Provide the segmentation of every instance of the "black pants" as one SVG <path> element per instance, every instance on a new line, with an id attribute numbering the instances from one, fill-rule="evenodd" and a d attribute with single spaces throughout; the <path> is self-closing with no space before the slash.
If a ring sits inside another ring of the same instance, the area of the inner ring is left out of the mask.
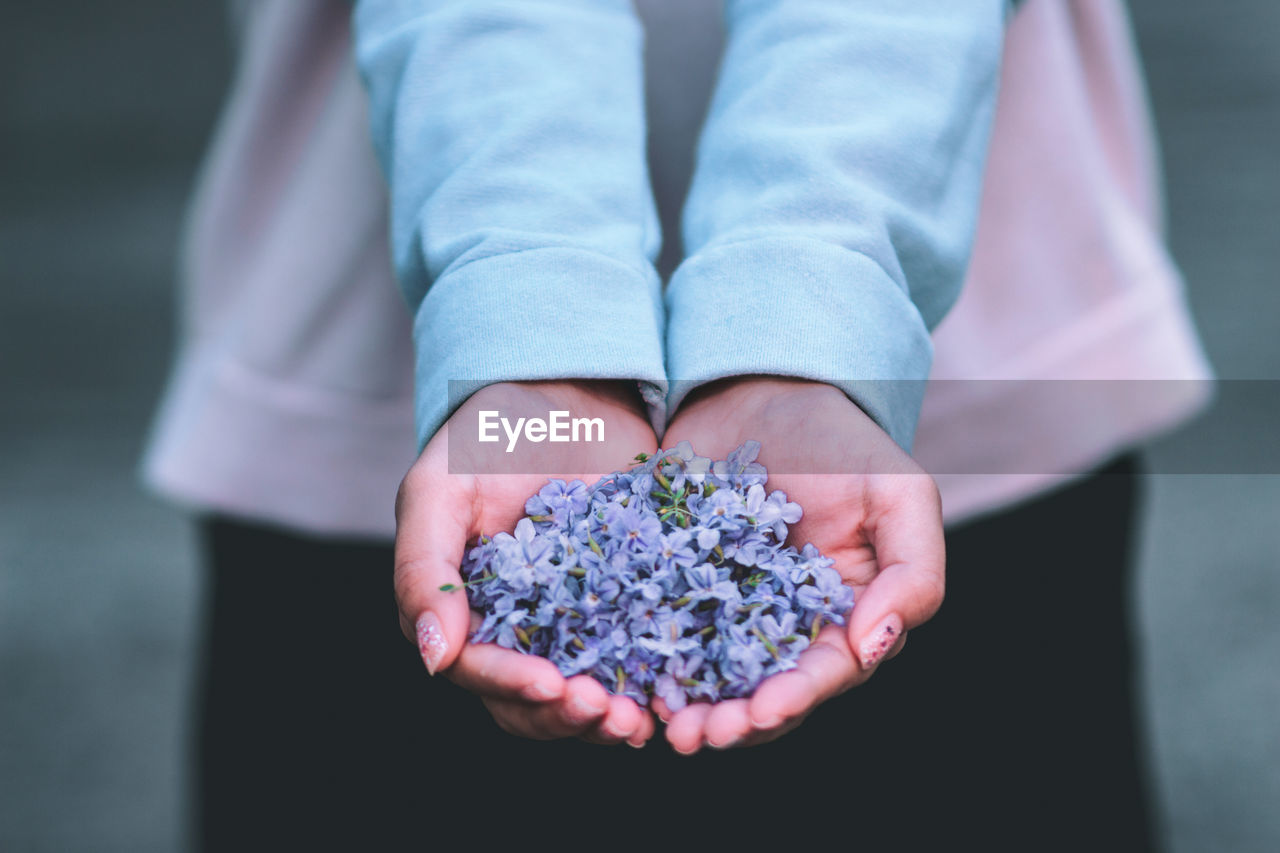
<path id="1" fill-rule="evenodd" d="M 399 634 L 390 584 L 391 551 L 387 544 L 310 539 L 218 518 L 201 523 L 212 581 L 197 732 L 197 829 L 205 849 L 424 849 L 442 843 L 595 845 L 599 844 L 774 845 L 813 850 L 829 844 L 862 849 L 1149 849 L 1152 843 L 1135 727 L 1129 593 L 1135 495 L 1134 461 L 1127 457 L 1089 478 L 1026 505 L 948 532 L 948 599 L 937 618 L 911 634 L 904 652 L 867 683 L 818 709 L 801 728 L 768 746 L 680 757 L 658 735 L 645 750 L 593 746 L 575 741 L 529 742 L 501 733 L 475 698 L 440 677 L 429 679 L 413 646 Z"/>

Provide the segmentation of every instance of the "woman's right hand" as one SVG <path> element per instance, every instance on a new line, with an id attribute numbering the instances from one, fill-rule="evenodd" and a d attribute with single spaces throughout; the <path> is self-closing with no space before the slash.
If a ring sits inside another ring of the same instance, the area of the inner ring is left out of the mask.
<path id="1" fill-rule="evenodd" d="M 511 530 L 524 514 L 525 501 L 553 476 L 594 482 L 602 475 L 626 467 L 637 453 L 653 453 L 657 443 L 637 393 L 620 382 L 558 381 L 494 384 L 475 393 L 431 439 L 402 482 L 396 501 L 395 590 L 403 633 L 417 644 L 429 673 L 440 673 L 479 696 L 500 727 L 509 733 L 538 740 L 575 736 L 597 743 L 643 745 L 654 734 L 654 717 L 629 698 L 611 695 L 589 675 L 564 678 L 549 660 L 493 645 L 468 643 L 472 616 L 459 572 L 468 543 L 480 535 Z M 604 441 L 525 444 L 518 454 L 505 455 L 506 439 L 485 446 L 474 442 L 481 410 L 496 411 L 511 419 L 566 410 L 578 417 L 600 417 L 605 423 Z"/>

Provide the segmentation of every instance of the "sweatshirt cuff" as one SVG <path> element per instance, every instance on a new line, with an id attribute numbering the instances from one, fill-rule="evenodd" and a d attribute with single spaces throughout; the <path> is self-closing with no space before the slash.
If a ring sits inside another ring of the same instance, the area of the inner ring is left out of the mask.
<path id="1" fill-rule="evenodd" d="M 748 374 L 790 376 L 828 383 L 841 389 L 909 453 L 932 360 L 932 343 L 924 321 L 904 290 L 871 257 L 812 238 L 780 237 L 748 240 L 706 248 L 680 266 L 666 292 L 668 316 L 666 352 L 670 382 L 666 411 L 672 415 L 689 392 L 710 381 Z"/>
<path id="2" fill-rule="evenodd" d="M 469 396 L 487 385 L 509 381 L 559 379 L 620 379 L 636 381 L 656 429 L 664 425 L 667 385 L 662 347 L 663 309 L 657 273 L 639 270 L 610 257 L 581 249 L 556 247 L 527 250 L 482 258 L 446 272 L 428 290 L 414 318 L 416 377 L 415 421 L 419 450 Z"/>

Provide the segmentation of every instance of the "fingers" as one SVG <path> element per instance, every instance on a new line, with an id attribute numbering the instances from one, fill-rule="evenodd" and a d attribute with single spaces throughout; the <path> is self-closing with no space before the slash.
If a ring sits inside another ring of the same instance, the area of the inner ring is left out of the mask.
<path id="1" fill-rule="evenodd" d="M 626 742 L 635 747 L 641 747 L 653 733 L 652 715 L 647 713 L 634 701 L 627 697 L 614 695 L 609 697 L 609 707 L 602 719 L 590 730 L 583 735 L 584 739 L 601 744 L 616 744 Z"/>
<path id="2" fill-rule="evenodd" d="M 462 687 L 481 696 L 495 699 L 543 702 L 563 698 L 568 684 L 553 663 L 544 658 L 525 654 L 487 643 L 468 644 L 463 646 L 448 673 L 449 678 Z"/>
<path id="3" fill-rule="evenodd" d="M 642 718 L 639 727 L 625 740 L 629 745 L 635 748 L 641 748 L 653 737 L 656 731 L 656 724 L 654 714 L 642 711 Z"/>
<path id="4" fill-rule="evenodd" d="M 677 712 L 672 713 L 663 706 L 664 720 L 667 724 L 666 738 L 674 750 L 685 755 L 692 755 L 705 745 L 720 749 L 736 745 L 753 732 L 747 711 L 747 699 L 731 699 L 715 703 L 702 702 L 691 704 Z"/>
<path id="5" fill-rule="evenodd" d="M 925 473 L 884 476 L 871 492 L 868 529 L 879 567 L 877 575 L 860 595 L 849 620 L 848 637 L 863 669 L 871 670 L 899 647 L 905 631 L 922 624 L 934 615 L 942 603 L 945 589 L 945 552 L 940 503 L 934 482 Z"/>
<path id="6" fill-rule="evenodd" d="M 848 645 L 843 628 L 831 624 L 822 630 L 814 643 L 799 656 L 796 668 L 765 679 L 749 699 L 731 699 L 712 704 L 696 702 L 673 714 L 659 698 L 653 701 L 653 711 L 667 724 L 666 739 L 677 752 L 690 756 L 704 745 L 719 749 L 760 744 L 775 739 L 798 726 L 815 707 L 866 679 L 867 673 L 862 670 Z"/>
<path id="7" fill-rule="evenodd" d="M 731 699 L 713 705 L 705 721 L 703 739 L 707 746 L 717 749 L 729 748 L 740 743 L 754 732 L 749 711 L 749 699 Z"/>
<path id="8" fill-rule="evenodd" d="M 821 631 L 816 641 L 798 657 L 796 668 L 770 677 L 762 683 L 750 700 L 750 719 L 753 729 L 767 731 L 777 729 L 808 714 L 813 708 L 864 680 L 865 676 L 846 641 L 843 629 L 837 626 L 829 626 Z"/>
<path id="9" fill-rule="evenodd" d="M 666 736 L 672 747 L 681 754 L 692 755 L 704 745 L 719 749 L 760 744 L 775 739 L 799 726 L 814 708 L 866 678 L 849 648 L 842 627 L 827 626 L 813 645 L 799 656 L 796 669 L 766 678 L 750 699 L 732 699 L 713 704 L 696 703 L 672 714 L 660 700 L 654 701 L 654 710 L 668 724 Z"/>
<path id="10" fill-rule="evenodd" d="M 629 710 L 618 705 L 618 712 L 626 719 L 610 720 L 606 733 L 595 731 L 614 707 L 612 699 L 599 683 L 586 676 L 576 676 L 567 681 L 563 695 L 556 699 L 543 702 L 534 702 L 522 699 L 503 699 L 486 697 L 484 701 L 498 723 L 507 732 L 526 738 L 545 740 L 573 736 L 595 736 L 612 739 L 607 742 L 618 742 L 621 738 L 614 737 L 615 732 L 623 732 L 625 737 L 632 737 L 641 726 L 630 716 Z"/>
<path id="11" fill-rule="evenodd" d="M 448 474 L 442 442 L 447 442 L 447 424 L 433 439 L 401 484 L 396 506 L 397 524 L 394 585 L 403 629 L 416 640 L 427 669 L 432 675 L 452 665 L 466 641 L 470 612 L 459 570 L 471 531 L 474 502 L 469 479 Z M 453 591 L 440 590 L 444 585 L 453 585 Z"/>
<path id="12" fill-rule="evenodd" d="M 798 727 L 806 718 L 812 707 L 808 707 L 794 716 L 786 718 L 773 728 L 758 729 L 751 720 L 749 699 L 732 699 L 713 704 L 699 703 L 689 706 L 673 715 L 667 730 L 667 739 L 674 749 L 684 755 L 696 754 L 704 745 L 716 749 L 754 746 L 774 740 Z"/>
<path id="13" fill-rule="evenodd" d="M 601 720 L 610 706 L 610 697 L 601 684 L 586 676 L 575 676 L 567 681 L 564 694 L 559 701 L 544 703 L 532 709 L 528 717 L 530 726 L 553 737 L 563 737 L 582 733 Z"/>
<path id="14" fill-rule="evenodd" d="M 702 746 L 705 723 L 713 706 L 706 703 L 693 703 L 670 716 L 666 731 L 666 739 L 677 752 L 687 755 L 693 754 Z"/>

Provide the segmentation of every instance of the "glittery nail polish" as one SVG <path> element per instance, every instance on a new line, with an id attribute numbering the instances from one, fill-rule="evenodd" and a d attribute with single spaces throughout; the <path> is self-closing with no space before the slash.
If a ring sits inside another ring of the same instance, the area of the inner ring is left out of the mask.
<path id="1" fill-rule="evenodd" d="M 868 669 L 878 664 L 893 647 L 900 637 L 903 631 L 902 619 L 895 613 L 890 613 L 867 635 L 859 645 L 858 656 L 863 668 Z"/>
<path id="2" fill-rule="evenodd" d="M 428 670 L 429 674 L 434 675 L 445 655 L 448 647 L 440 622 L 434 613 L 426 611 L 419 618 L 416 624 L 417 640 L 420 654 Z"/>

